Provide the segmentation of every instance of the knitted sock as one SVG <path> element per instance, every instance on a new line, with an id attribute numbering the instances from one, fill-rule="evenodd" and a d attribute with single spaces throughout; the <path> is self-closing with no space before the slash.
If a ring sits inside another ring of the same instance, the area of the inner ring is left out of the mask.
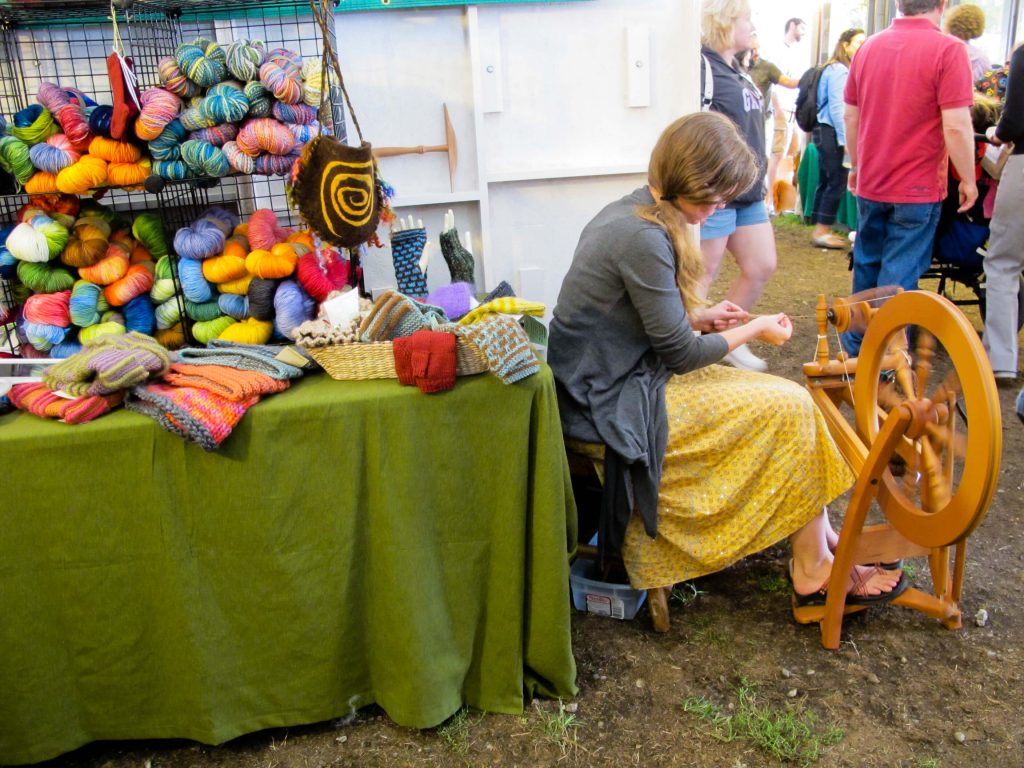
<path id="1" fill-rule="evenodd" d="M 205 389 L 229 400 L 237 402 L 266 394 L 273 394 L 286 390 L 290 385 L 290 381 L 276 379 L 259 372 L 218 365 L 200 365 L 181 363 L 174 363 L 167 374 L 163 377 L 167 383 L 182 387 L 190 387 Z"/>
<path id="2" fill-rule="evenodd" d="M 403 385 L 416 384 L 422 392 L 427 394 L 454 389 L 456 378 L 456 336 L 452 333 L 421 330 L 408 337 L 395 339 L 393 349 L 399 380 Z"/>
<path id="3" fill-rule="evenodd" d="M 447 322 L 447 318 L 442 308 L 429 304 L 417 302 L 404 295 L 390 291 L 384 291 L 376 300 L 368 315 L 362 321 L 357 331 L 358 338 L 364 342 L 385 341 L 410 335 L 418 330 L 431 329 L 442 323 Z"/>
<path id="4" fill-rule="evenodd" d="M 206 451 L 215 451 L 230 434 L 247 410 L 258 402 L 259 398 L 254 397 L 238 402 L 234 402 L 204 389 L 170 386 L 159 382 L 133 388 L 125 404 L 128 409 L 153 418 L 166 429 L 200 445 Z"/>
<path id="5" fill-rule="evenodd" d="M 459 327 L 459 334 L 482 351 L 486 359 L 489 370 L 507 384 L 511 384 L 540 371 L 540 364 L 530 344 L 526 333 L 514 319 L 502 314 L 495 314 L 471 325 Z"/>
<path id="6" fill-rule="evenodd" d="M 481 303 L 482 304 L 486 304 L 498 298 L 515 297 L 515 293 L 508 281 L 502 280 L 490 293 L 485 296 Z"/>
<path id="7" fill-rule="evenodd" d="M 175 362 L 226 366 L 242 370 L 256 371 L 267 375 L 275 379 L 295 379 L 304 375 L 301 369 L 277 359 L 280 349 L 262 345 L 239 344 L 220 340 L 213 340 L 207 348 L 188 347 L 177 351 L 174 356 Z"/>
<path id="8" fill-rule="evenodd" d="M 501 297 L 480 305 L 459 320 L 459 325 L 467 325 L 473 323 L 490 314 L 500 314 L 513 315 L 528 314 L 538 316 L 543 316 L 545 309 L 545 304 L 537 302 L 533 302 L 513 297 Z"/>
<path id="9" fill-rule="evenodd" d="M 441 233 L 440 240 L 442 254 L 448 266 L 452 282 L 464 282 L 474 284 L 474 256 L 461 245 L 457 229 L 453 228 Z"/>
<path id="10" fill-rule="evenodd" d="M 398 288 L 399 292 L 415 298 L 424 298 L 427 294 L 426 272 L 420 270 L 419 261 L 423 253 L 427 241 L 426 229 L 420 228 L 398 231 L 392 234 L 391 239 L 392 256 Z"/>
<path id="11" fill-rule="evenodd" d="M 106 336 L 85 343 L 81 351 L 48 368 L 44 375 L 44 381 L 52 390 L 61 390 L 75 396 L 105 395 L 140 384 L 149 378 L 161 376 L 170 366 L 169 352 L 152 338 L 136 332 L 131 333 Z"/>

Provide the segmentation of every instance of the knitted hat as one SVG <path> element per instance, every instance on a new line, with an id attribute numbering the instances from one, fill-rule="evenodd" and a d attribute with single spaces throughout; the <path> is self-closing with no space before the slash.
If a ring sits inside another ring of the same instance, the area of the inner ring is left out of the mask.
<path id="1" fill-rule="evenodd" d="M 183 387 L 192 387 L 207 390 L 235 402 L 267 394 L 282 392 L 290 386 L 290 381 L 276 379 L 264 373 L 218 365 L 201 365 L 182 363 L 172 363 L 170 371 L 162 377 L 167 383 Z"/>
<path id="2" fill-rule="evenodd" d="M 170 366 L 169 352 L 152 338 L 136 332 L 125 334 L 106 336 L 84 342 L 82 350 L 47 369 L 44 375 L 44 381 L 52 390 L 61 390 L 75 396 L 106 395 L 138 385 L 150 378 L 161 376 Z"/>
<path id="3" fill-rule="evenodd" d="M 207 348 L 188 347 L 177 351 L 174 356 L 175 362 L 192 363 L 203 365 L 218 365 L 263 373 L 275 379 L 296 379 L 303 375 L 302 369 L 277 359 L 281 349 L 264 345 L 241 344 L 220 340 L 212 340 Z"/>
<path id="4" fill-rule="evenodd" d="M 102 396 L 89 396 L 70 399 L 57 396 L 43 382 L 14 385 L 9 394 L 10 402 L 17 408 L 41 417 L 59 419 L 69 424 L 78 424 L 90 421 L 108 412 L 120 404 L 123 398 L 123 392 Z"/>
<path id="5" fill-rule="evenodd" d="M 247 410 L 258 402 L 259 397 L 253 397 L 237 402 L 232 401 L 204 389 L 173 386 L 157 383 L 134 387 L 125 403 L 126 408 L 153 418 L 166 429 L 200 445 L 204 450 L 213 451 L 228 437 Z"/>
<path id="6" fill-rule="evenodd" d="M 456 336 L 451 333 L 421 330 L 414 333 L 410 336 L 396 339 L 393 347 L 396 369 L 400 383 L 407 385 L 415 384 L 424 393 L 434 393 L 454 389 L 456 378 Z"/>
<path id="7" fill-rule="evenodd" d="M 385 290 L 376 300 L 369 313 L 360 324 L 357 337 L 363 342 L 386 341 L 410 335 L 418 330 L 431 329 L 448 320 L 442 307 L 417 302 L 402 294 Z"/>
<path id="8" fill-rule="evenodd" d="M 541 316 L 545 313 L 545 307 L 543 303 L 529 301 L 514 297 L 501 297 L 480 305 L 458 321 L 460 325 L 468 325 L 490 314 L 501 314 L 516 315 L 527 314 Z"/>
<path id="9" fill-rule="evenodd" d="M 456 282 L 434 290 L 428 295 L 427 300 L 430 304 L 436 305 L 442 308 L 450 320 L 457 320 L 471 311 L 474 295 L 474 288 L 471 284 L 464 282 Z"/>
<path id="10" fill-rule="evenodd" d="M 540 364 L 531 346 L 526 333 L 514 319 L 503 314 L 488 315 L 485 319 L 471 325 L 459 327 L 459 334 L 475 345 L 484 353 L 489 370 L 507 384 L 511 384 L 540 371 Z"/>

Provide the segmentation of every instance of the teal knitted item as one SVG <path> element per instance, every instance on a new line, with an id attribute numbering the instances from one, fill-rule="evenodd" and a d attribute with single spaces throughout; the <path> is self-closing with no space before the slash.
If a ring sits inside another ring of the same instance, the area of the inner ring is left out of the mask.
<path id="1" fill-rule="evenodd" d="M 440 240 L 442 254 L 448 266 L 452 282 L 459 282 L 474 283 L 474 256 L 461 245 L 457 230 L 453 228 L 441 233 Z"/>
<path id="2" fill-rule="evenodd" d="M 301 369 L 276 358 L 282 349 L 270 346 L 242 344 L 220 340 L 212 340 L 208 348 L 187 347 L 177 351 L 173 356 L 174 362 L 214 365 L 219 365 L 260 372 L 279 380 L 300 378 L 304 373 Z"/>
<path id="3" fill-rule="evenodd" d="M 415 301 L 403 294 L 385 290 L 376 300 L 368 315 L 363 319 L 357 331 L 358 338 L 363 342 L 386 341 L 411 335 L 420 330 L 434 330 L 439 324 L 447 322 L 448 318 L 441 307 Z"/>
<path id="4" fill-rule="evenodd" d="M 489 370 L 506 384 L 514 383 L 540 371 L 540 363 L 534 352 L 524 329 L 511 316 L 500 314 L 490 314 L 484 319 L 465 326 L 458 326 L 458 331 L 464 338 L 482 351 L 485 356 Z"/>
<path id="5" fill-rule="evenodd" d="M 399 292 L 414 298 L 424 298 L 428 293 L 425 270 L 420 270 L 419 261 L 423 253 L 427 239 L 426 230 L 421 228 L 398 231 L 392 234 L 391 239 L 392 256 L 397 284 Z"/>

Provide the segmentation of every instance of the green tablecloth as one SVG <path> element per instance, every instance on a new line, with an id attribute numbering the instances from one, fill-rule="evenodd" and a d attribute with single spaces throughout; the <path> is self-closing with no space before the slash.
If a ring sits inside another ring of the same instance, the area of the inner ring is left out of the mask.
<path id="1" fill-rule="evenodd" d="M 809 220 L 813 212 L 814 197 L 819 181 L 819 164 L 816 146 L 812 143 L 808 142 L 801 157 L 797 177 L 803 216 L 805 220 Z M 842 195 L 836 217 L 836 223 L 845 226 L 852 231 L 856 231 L 858 221 L 856 197 L 847 190 Z"/>
<path id="2" fill-rule="evenodd" d="M 208 454 L 139 415 L 123 410 L 74 428 L 20 413 L 0 418 L 3 487 L 0 517 L 0 763 L 35 762 L 95 740 L 182 737 L 214 744 L 257 729 L 326 720 L 376 701 L 399 725 L 434 727 L 466 704 L 486 711 L 520 713 L 526 695 L 573 696 L 577 690 L 571 648 L 567 553 L 576 546 L 575 516 L 550 369 L 539 374 L 511 387 L 488 375 L 460 378 L 455 391 L 428 396 L 394 381 L 336 382 L 322 375 L 308 378 L 250 410 L 218 453 Z"/>

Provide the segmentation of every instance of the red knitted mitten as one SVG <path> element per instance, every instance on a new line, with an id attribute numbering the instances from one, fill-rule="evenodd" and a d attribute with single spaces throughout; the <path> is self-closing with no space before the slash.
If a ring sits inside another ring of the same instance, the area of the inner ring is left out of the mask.
<path id="1" fill-rule="evenodd" d="M 130 122 L 139 114 L 138 100 L 139 96 L 137 85 L 134 79 L 134 61 L 129 57 L 122 58 L 118 53 L 113 52 L 106 58 L 107 70 L 109 77 L 114 101 L 110 132 L 113 139 L 120 140 L 126 136 Z M 130 78 L 126 76 L 125 69 L 131 74 Z"/>

